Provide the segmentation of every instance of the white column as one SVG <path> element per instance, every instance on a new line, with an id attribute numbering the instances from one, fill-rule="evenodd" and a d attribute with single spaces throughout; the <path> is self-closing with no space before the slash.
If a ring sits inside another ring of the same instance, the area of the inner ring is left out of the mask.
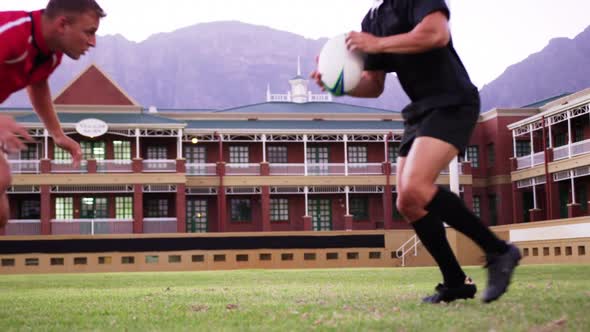
<path id="1" fill-rule="evenodd" d="M 571 184 L 572 197 L 572 201 L 571 204 L 576 204 L 575 186 L 574 175 L 574 171 L 572 170 L 570 170 Z"/>
<path id="2" fill-rule="evenodd" d="M 513 154 L 514 158 L 517 158 L 517 144 L 516 137 L 514 129 L 512 132 L 513 140 Z"/>
<path id="3" fill-rule="evenodd" d="M 533 132 L 533 128 L 532 123 L 530 126 L 529 124 L 530 136 L 530 147 L 531 151 L 530 158 L 530 167 L 532 168 L 534 165 L 534 147 Z"/>
<path id="4" fill-rule="evenodd" d="M 387 140 L 388 138 L 388 134 L 386 134 L 383 136 L 384 144 L 384 160 L 388 160 L 388 144 Z M 394 163 L 394 161 L 389 160 L 389 162 Z"/>
<path id="5" fill-rule="evenodd" d="M 570 114 L 571 115 L 570 111 L 567 111 L 568 132 L 568 158 L 571 158 L 572 156 L 572 141 L 571 118 Z"/>
<path id="6" fill-rule="evenodd" d="M 140 129 L 138 128 L 135 129 L 136 143 L 136 158 L 139 159 L 140 157 Z"/>
<path id="7" fill-rule="evenodd" d="M 304 148 L 304 175 L 307 176 L 308 174 L 308 169 L 307 150 L 307 142 L 308 138 L 307 134 L 304 134 L 303 136 Z M 307 203 L 307 195 L 306 197 L 306 205 Z M 307 207 L 306 209 L 306 216 L 307 214 Z M 307 191 L 307 186 L 306 188 L 306 193 Z"/>
<path id="8" fill-rule="evenodd" d="M 306 217 L 309 216 L 308 197 L 309 190 L 308 186 L 306 186 L 304 187 L 304 191 L 305 211 L 305 215 Z"/>
<path id="9" fill-rule="evenodd" d="M 183 136 L 183 130 L 179 128 L 178 133 L 177 151 L 177 159 L 179 159 L 183 157 L 182 152 L 183 143 L 182 145 Z"/>
<path id="10" fill-rule="evenodd" d="M 349 206 L 349 194 L 350 190 L 349 186 L 346 186 L 345 189 L 345 198 L 346 214 L 347 216 L 350 215 Z"/>
<path id="11" fill-rule="evenodd" d="M 552 148 L 553 148 L 552 133 L 550 119 L 546 120 L 548 121 L 548 127 L 549 143 L 549 147 Z"/>
<path id="12" fill-rule="evenodd" d="M 536 182 L 535 178 L 532 179 L 533 197 L 533 208 L 536 209 L 537 209 L 537 205 L 536 190 Z"/>
<path id="13" fill-rule="evenodd" d="M 266 157 L 266 141 L 267 139 L 266 134 L 262 134 L 262 138 L 263 152 L 262 150 L 263 160 L 261 161 L 266 162 L 267 158 Z"/>
<path id="14" fill-rule="evenodd" d="M 345 176 L 348 176 L 348 150 L 347 152 L 348 135 L 344 134 L 343 136 L 344 146 L 344 160 L 345 172 Z"/>
<path id="15" fill-rule="evenodd" d="M 458 195 L 460 195 L 459 190 L 459 167 L 458 158 L 456 155 L 451 161 L 449 165 L 449 175 L 450 187 L 451 191 Z"/>
<path id="16" fill-rule="evenodd" d="M 48 143 L 49 145 L 48 138 L 49 134 L 47 129 L 44 129 L 44 159 L 49 159 L 48 152 Z"/>

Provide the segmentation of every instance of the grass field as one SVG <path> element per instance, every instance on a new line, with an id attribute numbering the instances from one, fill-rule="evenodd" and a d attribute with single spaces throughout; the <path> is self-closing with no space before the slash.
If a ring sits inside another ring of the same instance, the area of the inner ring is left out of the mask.
<path id="1" fill-rule="evenodd" d="M 107 331 L 311 331 L 554 331 L 559 330 L 590 331 L 590 265 L 574 266 L 524 266 L 519 268 L 509 293 L 496 303 L 485 305 L 478 300 L 462 301 L 450 304 L 432 305 L 420 304 L 420 298 L 430 293 L 439 279 L 439 272 L 432 268 L 290 270 L 254 270 L 172 273 L 89 274 L 0 276 L 0 331 L 79 331 L 84 330 Z M 485 270 L 471 266 L 467 271 L 478 284 L 478 296 L 485 286 Z"/>

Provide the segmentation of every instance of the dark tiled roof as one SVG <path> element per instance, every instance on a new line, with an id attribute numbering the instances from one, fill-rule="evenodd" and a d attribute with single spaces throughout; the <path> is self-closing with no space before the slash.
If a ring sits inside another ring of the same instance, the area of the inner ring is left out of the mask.
<path id="1" fill-rule="evenodd" d="M 562 98 L 571 94 L 572 93 L 565 93 L 555 96 L 542 100 L 523 106 L 519 107 L 522 108 L 539 108 L 545 105 L 546 104 L 558 99 Z"/>
<path id="2" fill-rule="evenodd" d="M 234 129 L 251 130 L 346 130 L 360 130 L 377 131 L 398 130 L 403 129 L 403 123 L 400 121 L 332 121 L 328 120 L 318 121 L 292 120 L 258 120 L 254 121 L 234 120 L 207 120 L 201 121 L 195 120 L 187 121 L 187 129 L 204 130 L 202 129 L 217 130 L 230 130 Z"/>
<path id="3" fill-rule="evenodd" d="M 145 114 L 121 113 L 122 114 L 112 113 L 103 114 L 97 113 L 59 113 L 58 116 L 61 123 L 77 123 L 84 119 L 95 118 L 110 124 L 183 124 L 184 122 L 157 116 Z M 15 120 L 22 123 L 41 123 L 37 115 L 38 114 L 32 114 L 18 117 Z"/>
<path id="4" fill-rule="evenodd" d="M 312 102 L 304 103 L 282 102 L 267 102 L 263 103 L 250 105 L 216 111 L 219 112 L 242 113 L 327 113 L 341 114 L 360 113 L 385 114 L 398 113 L 393 111 L 381 109 L 345 104 L 334 102 Z"/>

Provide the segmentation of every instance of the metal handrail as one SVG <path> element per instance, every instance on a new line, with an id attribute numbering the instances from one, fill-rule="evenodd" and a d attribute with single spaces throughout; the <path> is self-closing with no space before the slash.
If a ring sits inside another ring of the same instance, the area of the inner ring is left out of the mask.
<path id="1" fill-rule="evenodd" d="M 412 251 L 414 252 L 413 256 L 417 256 L 417 249 L 418 245 L 422 242 L 418 239 L 417 235 L 414 235 L 404 243 L 396 250 L 395 254 L 398 259 L 401 258 L 402 260 L 402 267 L 405 266 L 405 258 L 408 254 L 408 253 Z M 413 244 L 407 249 L 405 248 L 409 243 L 413 242 Z"/>

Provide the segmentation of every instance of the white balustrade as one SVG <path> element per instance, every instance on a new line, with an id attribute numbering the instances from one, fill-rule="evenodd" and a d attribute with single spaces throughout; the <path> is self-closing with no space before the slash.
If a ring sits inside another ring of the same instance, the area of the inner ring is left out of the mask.
<path id="1" fill-rule="evenodd" d="M 24 220 L 9 220 L 5 228 L 5 234 L 8 235 L 20 236 L 29 235 L 41 235 L 41 224 L 40 220 L 35 219 L 31 220 Z"/>
<path id="2" fill-rule="evenodd" d="M 143 218 L 143 233 L 177 233 L 177 218 Z"/>
<path id="3" fill-rule="evenodd" d="M 133 233 L 133 219 L 73 219 L 69 220 L 52 220 L 52 235 L 72 235 L 81 234 L 85 235 L 106 234 L 126 234 Z"/>
<path id="4" fill-rule="evenodd" d="M 518 157 L 517 160 L 517 169 L 522 169 L 531 167 L 531 159 L 529 154 L 528 156 Z"/>
<path id="5" fill-rule="evenodd" d="M 97 172 L 102 173 L 118 173 L 133 172 L 132 164 L 132 160 L 97 160 Z"/>
<path id="6" fill-rule="evenodd" d="M 379 175 L 383 174 L 382 167 L 382 163 L 348 163 L 348 175 Z"/>
<path id="7" fill-rule="evenodd" d="M 75 168 L 71 160 L 51 160 L 51 173 L 88 173 L 87 163 L 88 164 L 86 160 L 81 161 L 79 167 Z"/>
<path id="8" fill-rule="evenodd" d="M 575 156 L 590 152 L 590 139 L 588 140 L 587 140 L 576 142 L 572 144 L 572 156 Z"/>
<path id="9" fill-rule="evenodd" d="M 307 168 L 308 166 L 308 175 L 316 176 L 337 175 L 345 175 L 345 163 L 308 163 Z"/>
<path id="10" fill-rule="evenodd" d="M 569 154 L 569 147 L 568 145 L 564 145 L 553 149 L 553 159 L 554 161 L 568 158 Z"/>
<path id="11" fill-rule="evenodd" d="M 12 174 L 36 174 L 40 173 L 40 160 L 8 160 Z"/>
<path id="12" fill-rule="evenodd" d="M 216 164 L 212 163 L 187 163 L 186 166 L 186 174 L 189 175 L 212 176 L 216 175 Z"/>
<path id="13" fill-rule="evenodd" d="M 539 165 L 544 164 L 545 161 L 544 152 L 538 152 L 533 155 L 533 166 L 535 166 Z"/>
<path id="14" fill-rule="evenodd" d="M 291 163 L 293 164 L 269 163 L 269 169 L 270 175 L 305 175 L 305 164 L 301 163 L 299 164 Z"/>
<path id="15" fill-rule="evenodd" d="M 250 175 L 254 176 L 256 175 L 260 175 L 260 164 L 248 163 L 227 163 L 226 166 L 226 175 L 230 176 L 241 175 Z"/>
<path id="16" fill-rule="evenodd" d="M 176 172 L 176 160 L 156 159 L 150 160 L 143 160 L 143 172 L 155 172 L 168 173 L 172 173 Z"/>

